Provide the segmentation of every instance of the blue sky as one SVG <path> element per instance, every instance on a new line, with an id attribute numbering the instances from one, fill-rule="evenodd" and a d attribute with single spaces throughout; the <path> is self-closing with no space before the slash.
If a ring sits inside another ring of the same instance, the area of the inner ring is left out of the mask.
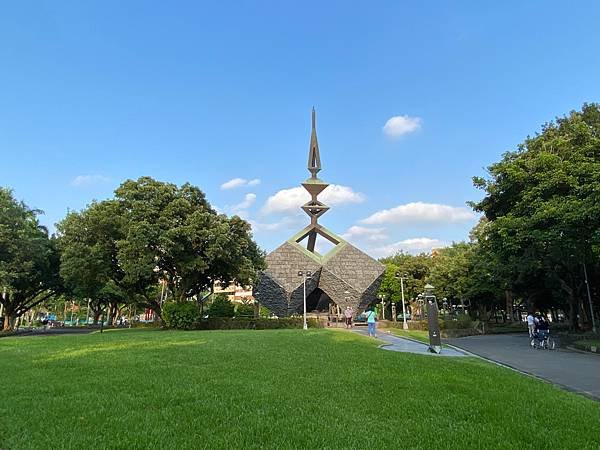
<path id="1" fill-rule="evenodd" d="M 0 17 L 0 185 L 10 187 L 18 198 L 46 212 L 41 221 L 52 227 L 70 209 L 81 209 L 93 199 L 107 199 L 123 180 L 146 175 L 178 184 L 188 181 L 201 187 L 213 205 L 228 214 L 239 213 L 252 222 L 258 243 L 269 251 L 309 222 L 297 206 L 303 201 L 296 188 L 309 175 L 306 164 L 310 134 L 310 110 L 315 105 L 322 164 L 321 178 L 333 184 L 322 196 L 333 207 L 320 221 L 377 257 L 403 249 L 416 252 L 466 238 L 476 219 L 464 204 L 481 196 L 470 180 L 550 119 L 600 98 L 600 3 L 595 1 L 427 2 L 196 2 L 103 1 L 68 1 L 7 2 Z M 229 189 L 228 180 L 244 179 Z"/>

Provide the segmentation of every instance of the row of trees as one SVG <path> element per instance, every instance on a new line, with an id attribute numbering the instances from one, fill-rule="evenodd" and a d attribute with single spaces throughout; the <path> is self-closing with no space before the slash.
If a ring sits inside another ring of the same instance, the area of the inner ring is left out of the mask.
<path id="1" fill-rule="evenodd" d="M 211 290 L 214 282 L 249 284 L 264 267 L 264 255 L 253 240 L 249 223 L 236 216 L 230 217 L 215 212 L 198 188 L 189 184 L 179 187 L 143 176 L 136 181 L 128 180 L 117 189 L 113 199 L 93 203 L 80 212 L 70 212 L 57 226 L 57 234 L 52 236 L 40 225 L 35 211 L 15 199 L 8 189 L 0 189 L 0 286 L 6 290 L 2 302 L 5 317 L 4 328 L 11 329 L 19 316 L 53 296 L 63 294 L 85 301 L 89 300 L 96 321 L 104 308 L 108 307 L 110 323 L 117 315 L 120 308 L 130 305 L 153 309 L 159 316 L 165 291 L 175 303 L 199 298 Z"/>
<path id="2" fill-rule="evenodd" d="M 508 320 L 512 320 L 515 303 L 527 309 L 549 312 L 557 316 L 559 311 L 568 319 L 573 329 L 591 325 L 593 303 L 598 316 L 600 268 L 600 105 L 586 103 L 582 109 L 543 126 L 541 132 L 527 139 L 514 151 L 505 153 L 500 161 L 490 166 L 486 177 L 474 177 L 474 185 L 485 193 L 481 201 L 472 203 L 472 207 L 482 214 L 482 219 L 471 232 L 469 242 L 456 243 L 437 252 L 435 256 L 422 255 L 414 257 L 402 254 L 382 260 L 389 267 L 380 292 L 392 298 L 399 298 L 399 282 L 392 276 L 397 272 L 408 273 L 407 291 L 410 299 L 421 291 L 425 282 L 433 283 L 439 297 L 445 297 L 455 302 L 466 301 L 472 306 L 471 311 L 479 316 L 503 309 Z"/>

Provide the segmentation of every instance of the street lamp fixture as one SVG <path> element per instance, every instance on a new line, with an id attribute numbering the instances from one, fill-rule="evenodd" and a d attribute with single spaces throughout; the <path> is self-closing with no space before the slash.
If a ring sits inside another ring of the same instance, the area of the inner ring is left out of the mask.
<path id="1" fill-rule="evenodd" d="M 406 321 L 406 312 L 405 308 L 404 289 L 403 284 L 404 278 L 408 275 L 406 274 L 401 274 L 398 272 L 396 272 L 395 277 L 400 279 L 401 285 L 401 298 L 402 302 L 403 322 L 403 328 L 404 330 L 408 330 L 408 325 Z"/>
<path id="2" fill-rule="evenodd" d="M 305 330 L 308 328 L 307 323 L 307 318 L 306 297 L 306 279 L 311 277 L 312 273 L 309 271 L 299 271 L 297 275 L 303 277 L 303 329 Z"/>

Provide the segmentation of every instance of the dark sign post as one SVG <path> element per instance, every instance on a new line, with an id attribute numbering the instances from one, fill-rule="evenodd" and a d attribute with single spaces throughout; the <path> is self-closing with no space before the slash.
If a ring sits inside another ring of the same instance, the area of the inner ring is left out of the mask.
<path id="1" fill-rule="evenodd" d="M 442 346 L 438 318 L 439 313 L 436 298 L 433 294 L 434 287 L 428 283 L 425 287 L 425 303 L 427 307 L 428 322 L 429 338 L 430 343 L 429 347 L 429 351 L 437 354 L 441 353 Z"/>

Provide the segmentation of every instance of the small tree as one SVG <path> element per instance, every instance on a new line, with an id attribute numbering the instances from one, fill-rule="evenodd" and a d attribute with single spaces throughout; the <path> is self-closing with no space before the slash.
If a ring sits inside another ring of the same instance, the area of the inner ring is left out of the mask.
<path id="1" fill-rule="evenodd" d="M 233 317 L 235 313 L 235 308 L 233 304 L 226 295 L 222 294 L 216 294 L 215 298 L 210 306 L 209 311 L 209 317 L 228 318 Z"/>

